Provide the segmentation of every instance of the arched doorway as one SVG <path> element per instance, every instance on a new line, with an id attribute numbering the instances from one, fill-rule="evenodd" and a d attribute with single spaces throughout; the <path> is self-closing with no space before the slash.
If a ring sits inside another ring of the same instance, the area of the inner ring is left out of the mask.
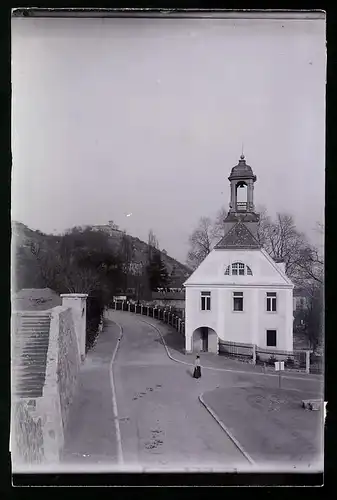
<path id="1" fill-rule="evenodd" d="M 192 346 L 193 352 L 207 352 L 218 353 L 218 337 L 216 333 L 212 328 L 206 327 L 199 327 L 193 332 L 192 341 Z"/>

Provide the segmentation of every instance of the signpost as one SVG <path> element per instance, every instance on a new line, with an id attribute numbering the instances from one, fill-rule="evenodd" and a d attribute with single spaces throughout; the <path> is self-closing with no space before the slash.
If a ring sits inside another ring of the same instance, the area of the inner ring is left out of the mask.
<path id="1" fill-rule="evenodd" d="M 275 363 L 275 371 L 278 371 L 279 373 L 279 388 L 281 388 L 281 373 L 284 369 L 284 362 L 282 361 L 278 361 L 276 362 Z"/>

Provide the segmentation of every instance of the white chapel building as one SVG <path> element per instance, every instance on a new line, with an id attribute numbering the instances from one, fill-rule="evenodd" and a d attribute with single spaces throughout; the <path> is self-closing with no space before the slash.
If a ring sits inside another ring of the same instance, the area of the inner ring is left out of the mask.
<path id="1" fill-rule="evenodd" d="M 249 344 L 277 353 L 277 351 L 293 352 L 293 283 L 285 274 L 284 263 L 276 263 L 257 241 L 257 227 L 259 220 L 259 214 L 255 213 L 253 195 L 256 178 L 250 166 L 246 164 L 245 158 L 242 154 L 239 161 L 233 168 L 229 177 L 231 192 L 229 212 L 224 222 L 224 236 L 184 284 L 186 291 L 185 316 L 185 352 L 196 352 L 205 351 L 218 353 L 220 341 L 225 341 Z M 238 202 L 238 191 L 242 187 L 246 193 L 246 201 Z"/>

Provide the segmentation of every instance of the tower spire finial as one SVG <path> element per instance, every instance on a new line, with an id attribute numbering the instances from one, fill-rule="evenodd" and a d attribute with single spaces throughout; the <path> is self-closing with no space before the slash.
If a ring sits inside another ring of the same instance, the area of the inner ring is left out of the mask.
<path id="1" fill-rule="evenodd" d="M 244 144 L 242 141 L 242 150 L 241 157 L 239 158 L 244 159 L 245 158 L 244 153 Z"/>

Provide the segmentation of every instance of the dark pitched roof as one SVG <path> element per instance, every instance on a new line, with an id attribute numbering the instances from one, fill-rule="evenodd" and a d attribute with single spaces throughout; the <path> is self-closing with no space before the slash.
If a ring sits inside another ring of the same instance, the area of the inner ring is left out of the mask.
<path id="1" fill-rule="evenodd" d="M 159 292 L 153 292 L 152 295 L 152 300 L 185 300 L 185 292 L 165 292 L 167 293 Z"/>
<path id="2" fill-rule="evenodd" d="M 47 310 L 62 304 L 61 297 L 55 292 L 48 288 L 43 289 L 23 289 L 14 295 L 12 299 L 13 309 L 20 311 L 40 311 Z"/>
<path id="3" fill-rule="evenodd" d="M 183 288 L 184 278 L 175 278 L 170 280 L 168 285 L 166 286 L 169 288 Z"/>
<path id="4" fill-rule="evenodd" d="M 219 242 L 215 247 L 215 249 L 257 249 L 261 247 L 259 243 L 256 239 L 251 232 L 243 222 L 240 221 L 232 227 L 228 232 Z"/>

